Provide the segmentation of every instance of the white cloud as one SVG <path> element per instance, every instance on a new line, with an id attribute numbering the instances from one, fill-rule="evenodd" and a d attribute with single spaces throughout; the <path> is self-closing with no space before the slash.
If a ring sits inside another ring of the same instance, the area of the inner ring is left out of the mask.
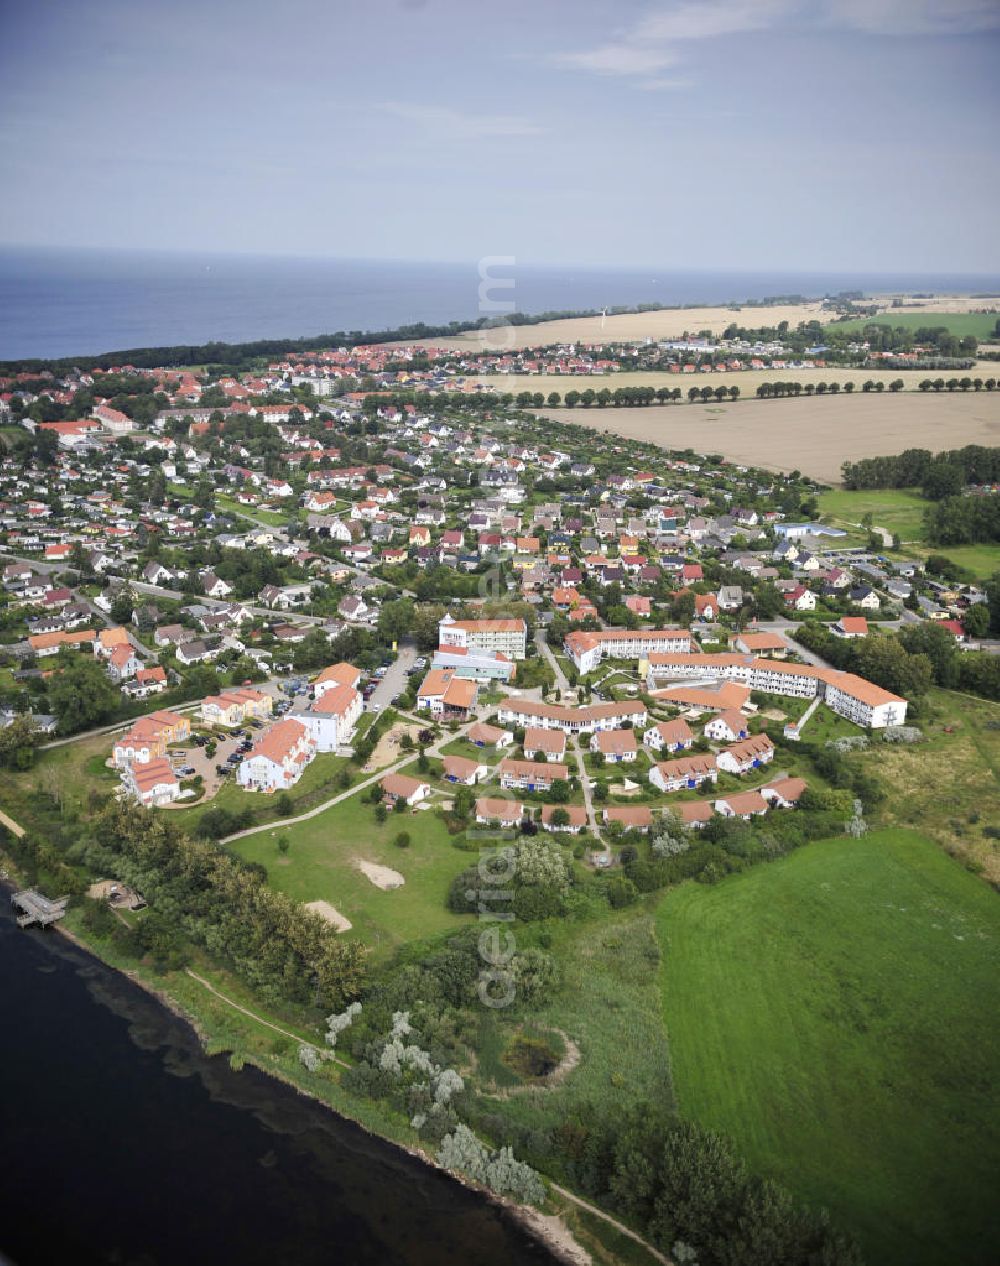
<path id="1" fill-rule="evenodd" d="M 672 66 L 677 60 L 676 54 L 669 50 L 638 46 L 627 43 L 614 43 L 583 51 L 554 54 L 551 59 L 554 64 L 568 68 L 586 70 L 606 75 L 648 75 Z"/>
<path id="2" fill-rule="evenodd" d="M 514 115 L 494 115 L 465 113 L 445 107 L 425 106 L 413 103 L 386 101 L 379 103 L 379 108 L 389 114 L 418 126 L 428 133 L 442 139 L 461 140 L 474 140 L 487 138 L 529 136 L 541 134 L 542 129 L 523 117 Z"/>
<path id="3" fill-rule="evenodd" d="M 565 68 L 589 71 L 604 75 L 641 77 L 633 86 L 645 89 L 675 88 L 689 85 L 687 80 L 663 80 L 658 73 L 676 65 L 681 56 L 673 45 L 679 42 L 706 39 L 763 29 L 789 10 L 796 0 L 685 0 L 668 8 L 654 9 L 616 40 L 588 50 L 555 53 L 549 59 L 551 63 Z"/>
<path id="4" fill-rule="evenodd" d="M 865 34 L 884 34 L 902 36 L 941 36 L 971 34 L 1000 28 L 1000 0 L 683 0 L 651 9 L 628 30 L 617 32 L 614 40 L 590 49 L 554 53 L 547 59 L 555 66 L 632 79 L 634 87 L 645 89 L 687 87 L 690 80 L 661 78 L 660 71 L 677 66 L 682 59 L 678 45 L 767 30 L 781 23 L 801 29 L 845 29 Z"/>
<path id="5" fill-rule="evenodd" d="M 1000 29 L 1000 3 L 996 0 L 827 0 L 824 6 L 829 23 L 871 34 L 919 36 L 942 36 L 972 34 Z"/>
<path id="6" fill-rule="evenodd" d="M 795 7 L 795 0 L 708 0 L 702 3 L 694 2 L 680 4 L 660 12 L 651 13 L 638 24 L 632 38 L 638 41 L 673 41 L 706 39 L 767 28 Z"/>

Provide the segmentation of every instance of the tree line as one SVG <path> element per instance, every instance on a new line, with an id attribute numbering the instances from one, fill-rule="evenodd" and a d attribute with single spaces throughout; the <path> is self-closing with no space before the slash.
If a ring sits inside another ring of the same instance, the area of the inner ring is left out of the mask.
<path id="1" fill-rule="evenodd" d="M 842 477 L 845 488 L 850 490 L 927 487 L 930 480 L 933 488 L 943 487 L 936 500 L 968 484 L 991 484 L 1000 481 L 1000 447 L 968 445 L 960 449 L 942 451 L 936 454 L 924 449 L 908 449 L 899 454 L 848 461 L 842 464 Z M 959 485 L 952 489 L 947 478 L 940 475 L 941 468 L 955 473 Z"/>
<path id="2" fill-rule="evenodd" d="M 832 394 L 837 394 L 842 391 L 848 394 L 855 392 L 855 384 L 852 380 L 842 384 L 836 380 L 829 382 L 824 381 L 803 383 L 794 380 L 765 382 L 758 387 L 756 392 L 757 398 L 764 399 Z M 861 392 L 866 393 L 874 392 L 880 393 L 885 390 L 884 382 L 868 379 L 861 384 Z M 889 391 L 896 392 L 903 390 L 905 385 L 902 379 L 896 379 L 889 383 Z"/>
<path id="3" fill-rule="evenodd" d="M 122 803 L 106 808 L 76 851 L 93 874 L 113 874 L 143 894 L 151 908 L 143 923 L 145 943 L 136 947 L 167 967 L 182 964 L 186 942 L 200 945 L 222 958 L 252 987 L 272 1003 L 292 1001 L 309 1006 L 339 1008 L 360 994 L 365 977 L 365 946 L 338 938 L 333 929 L 319 917 L 267 885 L 264 868 L 243 862 L 208 840 L 192 838 L 162 816 Z"/>
<path id="4" fill-rule="evenodd" d="M 587 388 L 582 391 L 573 389 L 566 392 L 563 402 L 566 407 L 617 407 L 646 406 L 680 401 L 683 393 L 681 387 L 637 387 L 603 388 L 599 389 Z M 693 386 L 687 390 L 687 397 L 690 403 L 735 400 L 739 399 L 740 389 L 736 386 L 706 386 L 700 388 Z M 556 408 L 560 402 L 559 392 L 550 392 L 546 398 L 540 393 L 520 392 L 514 402 L 520 407 L 541 407 L 543 403 Z"/>
<path id="5" fill-rule="evenodd" d="M 819 655 L 835 668 L 856 673 L 909 701 L 912 712 L 919 716 L 922 698 L 933 683 L 945 688 L 963 690 L 991 700 L 1000 700 L 1000 658 L 987 652 L 960 651 L 951 632 L 930 620 L 902 627 L 896 635 L 877 633 L 862 639 L 845 639 L 836 637 L 820 623 L 804 623 L 793 635 L 796 641 Z M 992 583 L 1000 618 L 1000 580 Z"/>

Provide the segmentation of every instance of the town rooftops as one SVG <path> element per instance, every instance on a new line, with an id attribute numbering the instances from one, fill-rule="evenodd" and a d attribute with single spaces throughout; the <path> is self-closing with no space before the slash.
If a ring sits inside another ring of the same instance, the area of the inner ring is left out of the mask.
<path id="1" fill-rule="evenodd" d="M 344 684 L 339 684 L 324 692 L 311 706 L 310 711 L 316 714 L 343 716 L 356 704 L 360 697 L 356 689 L 352 686 Z"/>
<path id="2" fill-rule="evenodd" d="M 280 765 L 288 759 L 295 748 L 308 733 L 302 723 L 292 718 L 285 718 L 274 725 L 256 742 L 248 758 L 263 758 Z"/>
<path id="3" fill-rule="evenodd" d="M 137 789 L 141 793 L 151 790 L 158 785 L 176 785 L 177 779 L 168 760 L 162 757 L 153 759 L 145 763 L 132 762 L 131 767 L 131 776 Z"/>

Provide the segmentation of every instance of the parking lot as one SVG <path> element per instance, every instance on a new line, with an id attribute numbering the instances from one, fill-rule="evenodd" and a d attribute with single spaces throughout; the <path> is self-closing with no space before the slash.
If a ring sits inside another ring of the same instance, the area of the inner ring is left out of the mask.
<path id="1" fill-rule="evenodd" d="M 263 731 L 245 726 L 234 732 L 220 730 L 211 732 L 216 748 L 213 756 L 209 757 L 205 746 L 190 740 L 182 746 L 171 747 L 169 754 L 173 768 L 179 777 L 186 779 L 201 776 L 204 786 L 204 798 L 209 798 L 214 795 L 223 781 L 234 777 L 238 764 L 235 760 L 230 764 L 229 758 L 238 753 L 243 754 L 241 747 L 246 729 L 256 738 Z M 230 767 L 232 772 L 224 777 L 217 772 L 217 767 Z M 181 773 L 181 769 L 192 769 L 192 773 Z"/>
<path id="2" fill-rule="evenodd" d="M 419 657 L 415 647 L 405 644 L 399 651 L 394 661 L 389 665 L 365 705 L 367 711 L 382 711 L 389 707 L 395 697 L 404 693 L 409 683 L 409 671 Z"/>

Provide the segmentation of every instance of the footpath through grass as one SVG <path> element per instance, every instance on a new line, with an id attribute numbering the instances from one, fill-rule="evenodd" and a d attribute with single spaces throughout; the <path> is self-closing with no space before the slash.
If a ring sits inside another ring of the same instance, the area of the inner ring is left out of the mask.
<path id="1" fill-rule="evenodd" d="M 830 1213 L 860 1238 L 870 1263 L 922 1266 L 995 1263 L 1000 1242 L 1000 1108 L 995 1091 L 1000 1070 L 1000 907 L 996 894 L 916 832 L 883 829 L 859 841 L 844 839 L 818 843 L 712 888 L 690 884 L 669 893 L 659 907 L 658 926 L 664 957 L 661 979 L 677 1101 L 681 1112 L 732 1137 L 750 1164 Z"/>

